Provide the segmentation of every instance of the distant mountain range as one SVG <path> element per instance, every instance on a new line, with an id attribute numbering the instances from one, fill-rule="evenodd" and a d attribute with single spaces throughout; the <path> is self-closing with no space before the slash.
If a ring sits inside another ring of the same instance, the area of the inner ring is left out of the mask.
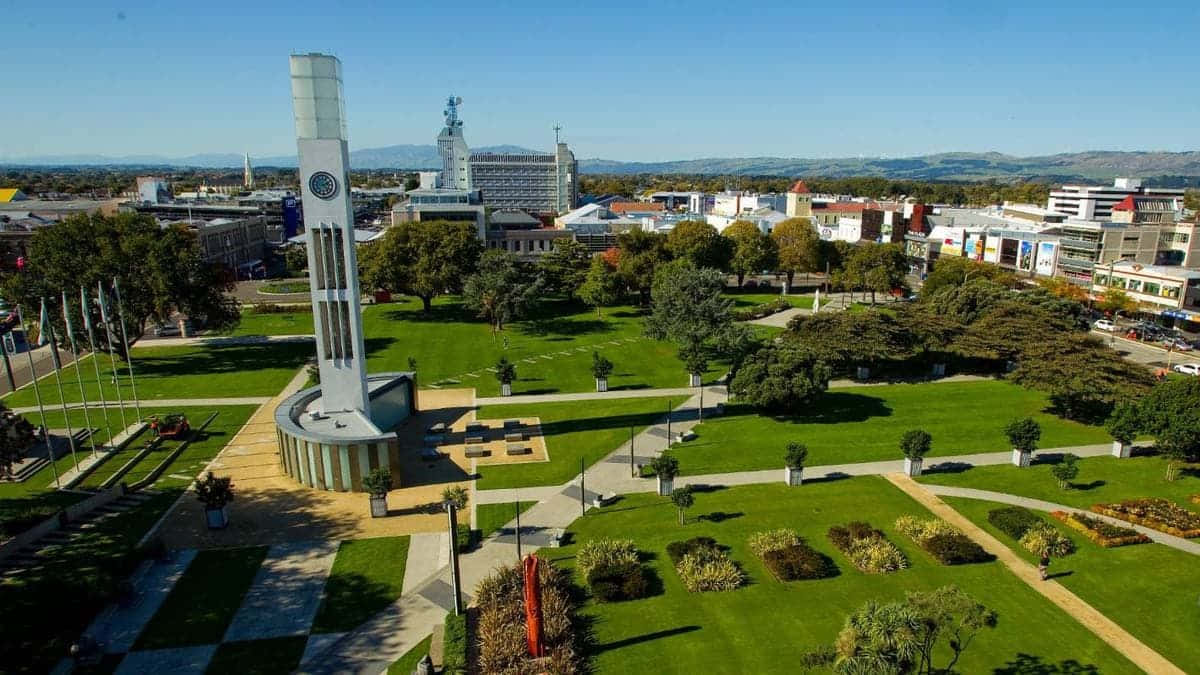
<path id="1" fill-rule="evenodd" d="M 948 153 L 902 158 L 781 158 L 777 157 L 715 158 L 657 162 L 630 162 L 602 159 L 580 160 L 581 173 L 616 173 L 806 176 L 844 177 L 873 175 L 899 179 L 934 180 L 1038 179 L 1061 180 L 1081 179 L 1106 180 L 1119 175 L 1159 179 L 1180 184 L 1200 184 L 1200 152 L 1093 151 L 1021 158 L 999 153 Z M 152 155 L 109 156 L 97 155 L 71 155 L 0 158 L 0 166 L 135 166 L 154 167 L 241 168 L 243 156 L 235 154 L 202 154 L 183 157 L 168 157 Z M 441 164 L 435 145 L 399 145 L 351 151 L 351 167 L 359 169 L 435 169 Z M 296 167 L 296 156 L 251 157 L 255 166 Z M 479 151 L 517 153 L 534 151 L 517 146 L 503 145 L 474 148 Z"/>

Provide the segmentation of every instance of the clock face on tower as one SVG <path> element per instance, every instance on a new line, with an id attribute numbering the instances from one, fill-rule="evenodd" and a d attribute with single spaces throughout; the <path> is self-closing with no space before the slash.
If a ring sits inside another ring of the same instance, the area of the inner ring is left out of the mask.
<path id="1" fill-rule="evenodd" d="M 321 199 L 326 200 L 332 199 L 337 193 L 338 187 L 337 181 L 333 175 L 324 171 L 318 171 L 311 174 L 308 184 L 311 193 L 315 196 Z"/>

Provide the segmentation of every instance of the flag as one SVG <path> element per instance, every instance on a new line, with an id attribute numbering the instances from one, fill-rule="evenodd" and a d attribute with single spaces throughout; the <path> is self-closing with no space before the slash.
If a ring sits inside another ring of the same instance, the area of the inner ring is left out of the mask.
<path id="1" fill-rule="evenodd" d="M 81 313 L 85 329 L 89 337 L 89 343 L 94 345 L 93 330 L 88 303 L 87 295 L 85 290 L 81 285 L 80 289 L 81 307 Z"/>
<path id="2" fill-rule="evenodd" d="M 98 284 L 98 302 L 102 320 L 105 325 L 112 325 L 109 316 L 107 304 L 101 281 Z"/>
<path id="3" fill-rule="evenodd" d="M 68 336 L 72 340 L 74 340 L 74 330 L 72 321 L 70 317 L 70 309 L 68 303 L 68 299 L 65 291 L 62 291 L 62 309 L 65 326 Z"/>
<path id="4" fill-rule="evenodd" d="M 41 304 L 39 326 L 39 333 L 37 345 L 38 347 L 48 344 L 49 340 L 48 336 L 50 331 L 48 313 L 45 298 L 41 298 Z"/>

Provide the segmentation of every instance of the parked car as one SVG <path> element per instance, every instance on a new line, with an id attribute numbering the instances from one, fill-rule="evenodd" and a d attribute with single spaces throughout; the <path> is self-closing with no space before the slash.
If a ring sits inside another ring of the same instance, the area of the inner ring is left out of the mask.
<path id="1" fill-rule="evenodd" d="M 1200 364 L 1194 363 L 1182 363 L 1174 366 L 1173 370 L 1178 373 L 1194 376 L 1200 376 Z"/>
<path id="2" fill-rule="evenodd" d="M 1116 325 L 1113 321 L 1106 319 L 1100 319 L 1094 323 L 1092 327 L 1094 330 L 1098 330 L 1111 332 L 1116 329 Z"/>
<path id="3" fill-rule="evenodd" d="M 1173 349 L 1177 351 L 1192 351 L 1194 348 L 1192 344 L 1181 338 L 1177 337 L 1169 337 L 1161 341 L 1162 346 L 1169 349 Z"/>

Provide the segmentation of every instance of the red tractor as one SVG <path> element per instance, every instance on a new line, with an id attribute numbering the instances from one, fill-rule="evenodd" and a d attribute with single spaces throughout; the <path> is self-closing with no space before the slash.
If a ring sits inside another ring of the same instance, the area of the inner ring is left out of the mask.
<path id="1" fill-rule="evenodd" d="M 169 414 L 160 419 L 156 416 L 152 416 L 149 421 L 149 427 L 157 437 L 165 439 L 176 439 L 184 436 L 190 431 L 190 426 L 186 416 L 180 413 Z"/>

